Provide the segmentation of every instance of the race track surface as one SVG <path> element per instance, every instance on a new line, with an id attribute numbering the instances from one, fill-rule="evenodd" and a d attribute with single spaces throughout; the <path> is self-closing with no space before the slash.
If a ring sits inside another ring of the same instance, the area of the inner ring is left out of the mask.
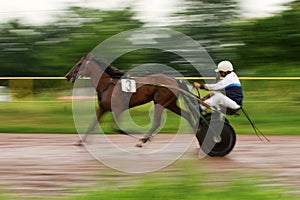
<path id="1" fill-rule="evenodd" d="M 79 138 L 77 134 L 0 134 L 0 189 L 10 194 L 39 196 L 44 195 L 56 196 L 71 195 L 74 188 L 87 188 L 97 186 L 97 176 L 107 170 L 108 168 L 93 158 L 83 146 L 78 146 L 74 145 Z M 199 165 L 204 166 L 208 171 L 218 174 L 234 170 L 242 171 L 251 174 L 263 174 L 270 177 L 270 181 L 266 183 L 288 186 L 292 191 L 297 193 L 300 189 L 300 136 L 268 136 L 271 141 L 269 143 L 260 141 L 255 135 L 238 135 L 236 145 L 232 152 L 227 156 L 223 158 L 209 158 L 199 159 Z M 191 158 L 198 159 L 198 154 L 199 148 L 196 139 L 189 149 L 181 159 Z M 112 140 L 117 139 L 116 141 L 126 145 L 135 146 L 134 139 L 123 135 L 111 135 Z M 152 142 L 152 144 L 161 143 L 172 134 L 158 134 Z"/>

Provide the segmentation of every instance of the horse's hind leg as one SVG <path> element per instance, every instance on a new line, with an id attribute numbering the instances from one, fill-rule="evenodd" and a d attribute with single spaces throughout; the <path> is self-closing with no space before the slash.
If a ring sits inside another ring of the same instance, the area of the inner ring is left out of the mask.
<path id="1" fill-rule="evenodd" d="M 191 127 L 195 130 L 194 127 L 195 129 L 195 123 L 193 123 L 193 118 L 192 120 L 191 114 L 184 110 L 179 107 L 176 102 L 174 102 L 168 106 L 167 109 L 168 109 L 173 112 L 180 116 L 181 116 L 187 120 Z"/>
<path id="2" fill-rule="evenodd" d="M 144 137 L 140 139 L 140 143 L 139 143 L 135 146 L 140 147 L 142 147 L 142 143 L 146 143 L 151 138 L 153 134 L 158 128 L 161 124 L 161 117 L 162 113 L 165 108 L 161 105 L 159 104 L 155 104 L 154 107 L 154 121 L 151 128 L 148 132 Z"/>

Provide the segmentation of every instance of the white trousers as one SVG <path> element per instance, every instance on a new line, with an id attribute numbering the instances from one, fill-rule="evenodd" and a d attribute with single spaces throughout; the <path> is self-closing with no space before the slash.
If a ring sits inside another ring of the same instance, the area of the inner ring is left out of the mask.
<path id="1" fill-rule="evenodd" d="M 230 98 L 223 94 L 218 92 L 212 92 L 211 95 L 213 95 L 206 100 L 204 102 L 210 106 L 214 107 L 217 106 L 221 106 L 227 108 L 234 109 L 238 109 L 241 107 L 236 102 L 230 99 Z M 200 107 L 204 110 L 208 109 L 203 106 Z"/>

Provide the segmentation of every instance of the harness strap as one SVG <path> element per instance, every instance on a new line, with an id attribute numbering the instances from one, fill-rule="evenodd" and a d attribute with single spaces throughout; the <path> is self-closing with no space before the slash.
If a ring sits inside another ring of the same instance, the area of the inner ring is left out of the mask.
<path id="1" fill-rule="evenodd" d="M 246 111 L 242 106 L 241 109 L 243 113 L 248 120 L 256 134 L 258 138 L 262 141 L 264 140 L 259 136 L 261 135 L 267 142 L 271 142 L 270 141 L 258 128 L 253 122 Z"/>

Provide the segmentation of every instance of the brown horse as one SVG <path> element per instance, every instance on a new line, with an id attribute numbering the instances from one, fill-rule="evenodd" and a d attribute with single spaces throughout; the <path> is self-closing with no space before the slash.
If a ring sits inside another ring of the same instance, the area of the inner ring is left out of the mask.
<path id="1" fill-rule="evenodd" d="M 175 89 L 169 89 L 179 87 L 180 84 L 172 77 L 162 74 L 154 74 L 149 76 L 133 78 L 136 82 L 136 92 L 130 94 L 130 96 L 121 90 L 120 79 L 126 77 L 126 73 L 120 71 L 112 66 L 105 63 L 88 55 L 84 56 L 86 57 L 81 58 L 77 64 L 66 74 L 66 78 L 71 82 L 74 83 L 77 78 L 84 77 L 90 77 L 93 84 L 97 92 L 99 106 L 96 113 L 97 113 L 96 118 L 89 128 L 86 135 L 80 142 L 84 142 L 88 134 L 96 127 L 104 113 L 109 111 L 114 113 L 117 121 L 120 115 L 124 110 L 153 101 L 154 105 L 154 122 L 151 128 L 145 136 L 140 139 L 140 144 L 136 145 L 141 147 L 143 143 L 147 142 L 160 125 L 162 112 L 166 108 L 180 116 L 182 116 L 189 122 L 191 126 L 194 126 L 190 113 L 180 108 L 177 104 L 177 102 L 179 91 Z M 161 83 L 165 86 L 171 86 L 169 87 L 160 87 Z"/>

